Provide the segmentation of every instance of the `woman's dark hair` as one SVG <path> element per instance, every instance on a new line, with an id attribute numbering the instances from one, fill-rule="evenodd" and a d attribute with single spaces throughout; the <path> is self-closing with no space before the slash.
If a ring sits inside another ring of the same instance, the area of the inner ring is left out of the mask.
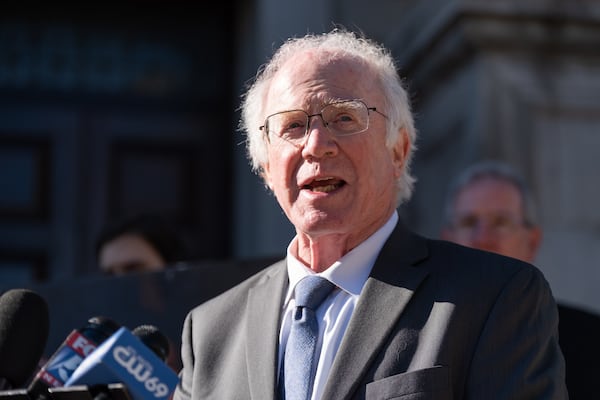
<path id="1" fill-rule="evenodd" d="M 97 257 L 101 249 L 104 244 L 124 234 L 135 234 L 140 236 L 156 249 L 167 265 L 186 260 L 187 256 L 187 248 L 183 239 L 174 228 L 165 219 L 158 215 L 152 214 L 140 214 L 125 219 L 111 222 L 105 225 L 97 237 L 95 249 Z"/>

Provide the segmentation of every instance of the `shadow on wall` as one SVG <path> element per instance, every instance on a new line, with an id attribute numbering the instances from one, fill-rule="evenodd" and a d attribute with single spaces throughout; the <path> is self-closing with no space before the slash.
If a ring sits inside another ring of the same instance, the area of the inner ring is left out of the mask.
<path id="1" fill-rule="evenodd" d="M 169 364 L 176 369 L 181 363 L 179 353 L 181 342 L 181 331 L 186 313 L 195 306 L 223 292 L 271 263 L 274 260 L 258 260 L 243 262 L 209 262 L 190 265 L 184 264 L 159 272 L 132 274 L 119 277 L 103 277 L 85 278 L 50 284 L 28 287 L 43 297 L 48 302 L 50 318 L 50 331 L 44 356 L 50 357 L 72 330 L 82 327 L 89 318 L 96 316 L 105 316 L 126 327 L 131 330 L 141 325 L 148 324 L 154 325 L 171 340 L 172 348 Z M 12 288 L 2 287 L 1 292 Z"/>

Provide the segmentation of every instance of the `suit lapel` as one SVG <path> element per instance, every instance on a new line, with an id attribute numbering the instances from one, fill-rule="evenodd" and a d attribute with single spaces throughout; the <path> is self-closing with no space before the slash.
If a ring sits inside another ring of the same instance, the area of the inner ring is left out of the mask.
<path id="1" fill-rule="evenodd" d="M 327 382 L 323 396 L 323 400 L 348 398 L 354 393 L 363 375 L 368 369 L 400 317 L 415 291 L 428 273 L 426 269 L 413 266 L 428 255 L 424 239 L 411 234 L 400 225 L 394 231 L 384 246 L 362 291 L 358 302 L 331 369 L 330 376 L 336 378 Z"/>
<path id="2" fill-rule="evenodd" d="M 278 364 L 279 325 L 282 305 L 288 277 L 285 261 L 280 261 L 272 267 L 263 281 L 250 290 L 248 296 L 247 313 L 248 317 L 245 334 L 247 338 L 246 355 L 248 376 L 251 399 L 270 400 L 274 399 L 275 393 Z"/>

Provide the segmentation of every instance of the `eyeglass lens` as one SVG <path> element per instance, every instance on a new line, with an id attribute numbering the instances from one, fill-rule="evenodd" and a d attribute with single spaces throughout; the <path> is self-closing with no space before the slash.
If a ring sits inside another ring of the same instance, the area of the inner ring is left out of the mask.
<path id="1" fill-rule="evenodd" d="M 477 231 L 484 229 L 489 232 L 500 236 L 512 233 L 516 229 L 521 226 L 524 226 L 524 221 L 515 217 L 500 214 L 498 215 L 491 215 L 486 217 L 474 215 L 468 215 L 458 218 L 454 225 L 455 230 L 465 235 L 471 235 Z"/>

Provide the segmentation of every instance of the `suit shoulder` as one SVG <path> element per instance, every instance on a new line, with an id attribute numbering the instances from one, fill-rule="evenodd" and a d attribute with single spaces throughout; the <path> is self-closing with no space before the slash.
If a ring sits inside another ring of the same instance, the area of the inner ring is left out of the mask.
<path id="1" fill-rule="evenodd" d="M 510 271 L 525 270 L 537 270 L 537 267 L 527 262 L 499 254 L 487 251 L 472 248 L 444 240 L 426 239 L 431 252 L 432 256 L 438 256 L 447 258 L 449 262 L 459 262 L 471 265 L 476 265 L 485 268 L 495 267 L 507 269 Z"/>
<path id="2" fill-rule="evenodd" d="M 550 290 L 544 275 L 535 265 L 513 258 L 490 252 L 471 248 L 443 240 L 426 239 L 429 250 L 428 264 L 438 270 L 446 270 L 445 275 L 463 276 L 464 279 L 471 280 L 480 285 L 486 284 L 502 287 L 510 282 L 524 288 L 531 288 L 536 287 L 544 291 Z"/>
<path id="3" fill-rule="evenodd" d="M 271 278 L 276 272 L 285 267 L 285 260 L 280 260 L 256 273 L 222 293 L 198 305 L 191 310 L 189 314 L 208 313 L 216 311 L 223 312 L 228 308 L 239 307 L 239 304 L 246 301 L 249 290 L 262 282 Z"/>

